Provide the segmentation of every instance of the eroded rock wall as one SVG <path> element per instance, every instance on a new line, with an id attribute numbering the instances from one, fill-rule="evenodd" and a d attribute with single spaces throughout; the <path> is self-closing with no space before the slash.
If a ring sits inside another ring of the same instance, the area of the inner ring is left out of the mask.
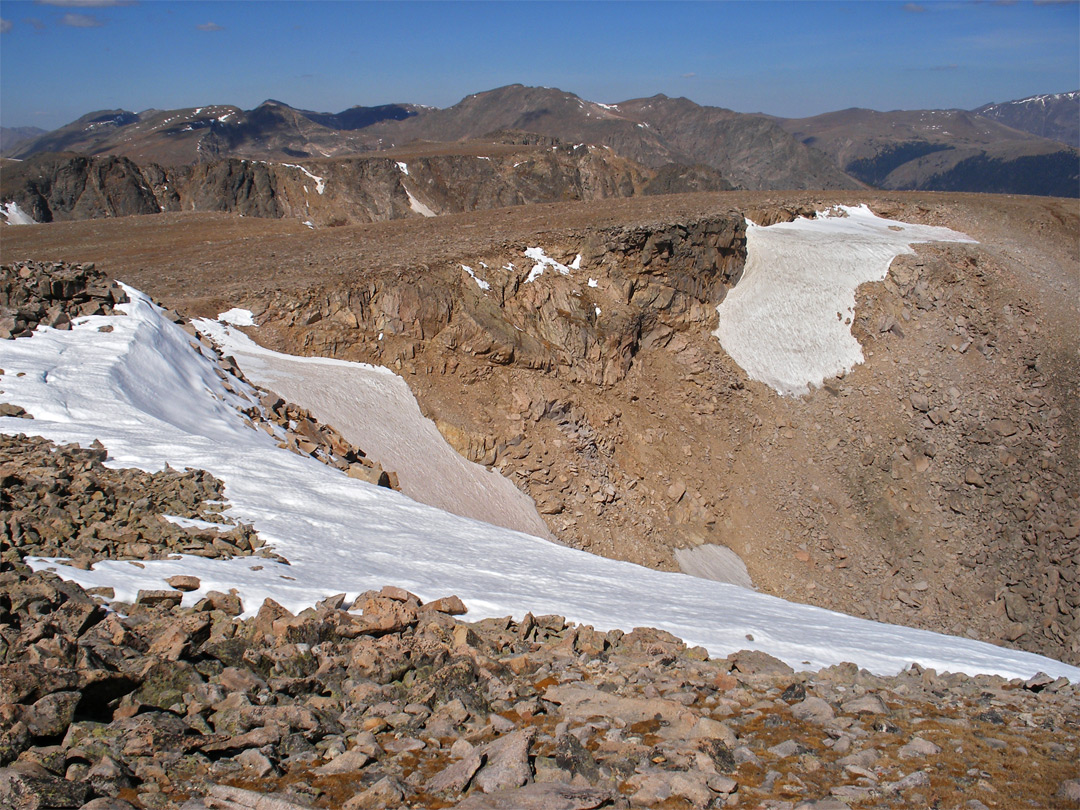
<path id="1" fill-rule="evenodd" d="M 450 365 L 464 359 L 491 366 L 509 366 L 546 371 L 568 381 L 610 385 L 624 378 L 637 351 L 645 344 L 661 344 L 692 324 L 704 324 L 714 317 L 715 306 L 741 273 L 745 257 L 745 223 L 740 215 L 726 212 L 683 223 L 657 223 L 618 228 L 574 231 L 552 235 L 543 245 L 507 244 L 489 254 L 438 267 L 372 276 L 361 284 L 262 294 L 260 323 L 303 340 L 303 351 L 336 354 L 357 349 L 374 360 L 399 365 L 431 350 Z M 549 262 L 535 258 L 538 247 Z"/>
<path id="2" fill-rule="evenodd" d="M 292 164 L 234 158 L 170 167 L 149 163 L 139 165 L 125 157 L 45 154 L 5 166 L 0 199 L 15 202 L 38 223 L 177 211 L 224 212 L 266 218 L 293 217 L 318 227 L 455 213 L 528 204 L 626 197 L 641 194 L 655 172 L 597 146 L 522 146 L 492 145 L 492 154 L 434 154 L 405 158 L 366 156 Z M 693 189 L 720 190 L 728 185 L 717 175 L 698 178 Z"/>

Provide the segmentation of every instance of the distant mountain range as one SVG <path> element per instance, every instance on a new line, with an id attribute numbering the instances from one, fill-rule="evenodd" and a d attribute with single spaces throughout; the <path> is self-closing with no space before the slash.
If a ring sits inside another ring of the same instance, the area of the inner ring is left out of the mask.
<path id="1" fill-rule="evenodd" d="M 975 191 L 1073 196 L 1080 194 L 1080 154 L 1075 145 L 1080 93 L 1065 93 L 985 106 L 976 111 L 876 111 L 853 109 L 802 119 L 782 119 L 759 114 L 745 114 L 662 95 L 602 105 L 556 89 L 512 85 L 471 95 L 446 110 L 405 104 L 350 108 L 339 113 L 319 113 L 268 100 L 249 112 L 230 105 L 136 113 L 118 110 L 93 112 L 62 128 L 5 147 L 5 156 L 21 159 L 42 152 L 74 152 L 86 155 L 124 155 L 138 162 L 174 166 L 233 158 L 279 161 L 344 157 L 431 142 L 482 141 L 507 130 L 531 133 L 565 143 L 603 146 L 650 169 L 686 176 L 689 167 L 707 168 L 738 189 L 844 189 L 868 185 L 892 189 Z"/>
<path id="2" fill-rule="evenodd" d="M 1068 144 L 1080 148 L 1080 90 L 1066 93 L 1039 95 L 1013 101 L 985 105 L 975 110 L 976 114 L 994 119 L 1010 127 Z"/>
<path id="3" fill-rule="evenodd" d="M 1010 127 L 994 119 L 963 110 L 897 111 L 884 113 L 863 109 L 851 109 L 809 118 L 781 120 L 781 125 L 801 142 L 827 154 L 838 167 L 869 186 L 898 190 L 972 191 L 1060 196 L 1077 196 L 1080 191 L 1080 153 L 1073 147 Z"/>
<path id="4" fill-rule="evenodd" d="M 17 143 L 31 139 L 47 133 L 47 130 L 37 127 L 0 127 L 0 154 L 14 147 Z"/>

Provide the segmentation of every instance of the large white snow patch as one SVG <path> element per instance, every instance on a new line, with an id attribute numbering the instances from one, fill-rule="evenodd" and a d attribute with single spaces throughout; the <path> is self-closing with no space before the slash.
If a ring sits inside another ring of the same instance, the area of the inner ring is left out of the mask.
<path id="1" fill-rule="evenodd" d="M 244 327 L 256 326 L 253 313 L 249 310 L 235 307 L 218 315 L 218 320 L 224 323 Z"/>
<path id="2" fill-rule="evenodd" d="M 763 227 L 747 222 L 747 259 L 742 278 L 718 307 L 719 321 L 714 334 L 728 353 L 751 378 L 767 384 L 783 395 L 802 395 L 832 377 L 841 375 L 863 361 L 862 347 L 850 331 L 857 287 L 864 282 L 883 280 L 894 257 L 913 252 L 910 244 L 934 241 L 973 242 L 968 236 L 947 228 L 907 224 L 877 217 L 865 205 L 858 207 L 841 207 L 842 215 L 826 215 Z"/>
<path id="3" fill-rule="evenodd" d="M 469 619 L 554 612 L 602 630 L 653 625 L 720 656 L 745 648 L 759 648 L 800 668 L 817 668 L 849 660 L 878 673 L 895 673 L 913 661 L 940 671 L 986 672 L 1025 678 L 1039 671 L 1078 680 L 1080 669 L 1047 658 L 965 639 L 862 620 L 814 607 L 791 603 L 731 585 L 649 569 L 584 553 L 531 536 L 440 511 L 395 492 L 354 480 L 317 461 L 278 448 L 273 438 L 246 425 L 234 405 L 247 403 L 228 391 L 188 336 L 139 293 L 129 289 L 128 315 L 79 319 L 69 332 L 40 327 L 31 338 L 0 342 L 1 398 L 24 407 L 35 419 L 0 418 L 0 432 L 38 434 L 59 442 L 103 442 L 115 466 L 201 468 L 224 480 L 229 516 L 249 523 L 291 566 L 256 557 L 216 560 L 193 557 L 140 563 L 105 561 L 86 572 L 51 561 L 32 561 L 86 587 L 112 586 L 118 599 L 130 602 L 141 588 L 158 589 L 175 573 L 199 576 L 201 587 L 183 597 L 188 605 L 212 590 L 236 588 L 249 615 L 269 596 L 295 612 L 339 591 L 353 597 L 368 589 L 395 583 L 428 600 L 456 592 L 467 605 Z M 296 372 L 332 365 L 299 363 Z"/>
<path id="4" fill-rule="evenodd" d="M 401 491 L 417 501 L 457 514 L 550 539 L 550 533 L 530 499 L 503 476 L 462 458 L 444 439 L 433 422 L 425 417 L 405 380 L 384 367 L 327 358 L 305 358 L 275 352 L 257 345 L 246 335 L 220 323 L 205 319 L 196 321 L 197 328 L 218 342 L 225 354 L 233 356 L 248 379 L 309 410 L 317 419 L 338 429 L 345 438 L 387 469 L 397 473 Z"/>

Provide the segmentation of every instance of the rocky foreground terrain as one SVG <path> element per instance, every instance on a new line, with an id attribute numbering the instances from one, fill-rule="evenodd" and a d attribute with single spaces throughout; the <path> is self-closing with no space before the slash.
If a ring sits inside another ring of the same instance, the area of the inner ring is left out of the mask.
<path id="1" fill-rule="evenodd" d="M 913 669 L 888 679 L 846 665 L 801 674 L 761 653 L 740 653 L 718 660 L 657 630 L 599 633 L 552 616 L 468 622 L 451 616 L 464 610 L 453 596 L 426 605 L 393 586 L 364 596 L 352 607 L 332 598 L 295 617 L 268 600 L 253 619 L 239 620 L 237 598 L 214 592 L 193 608 L 179 608 L 184 577 L 109 614 L 77 587 L 7 562 L 0 581 L 4 729 L 0 737 L 0 797 L 8 808 L 348 808 L 443 807 L 569 809 L 611 807 L 703 808 L 724 806 L 842 810 L 847 807 L 1033 808 L 1074 807 L 1080 799 L 1076 768 L 1080 699 L 1076 686 L 1037 675 L 1026 683 Z"/>
<path id="2" fill-rule="evenodd" d="M 0 449 L 2 552 L 0 567 L 0 803 L 11 808 L 159 809 L 440 808 L 567 810 L 626 807 L 684 808 L 745 807 L 841 810 L 848 807 L 1033 808 L 1074 807 L 1080 800 L 1076 766 L 1080 705 L 1078 685 L 1038 675 L 1025 682 L 939 673 L 914 666 L 895 677 L 877 677 L 848 664 L 801 674 L 763 653 L 744 651 L 719 660 L 656 629 L 600 633 L 552 615 L 467 622 L 465 606 L 453 595 L 427 603 L 392 585 L 345 604 L 343 594 L 295 615 L 268 599 L 249 620 L 237 596 L 213 591 L 191 608 L 179 606 L 184 592 L 200 587 L 194 576 L 173 576 L 129 605 L 100 606 L 109 589 L 89 593 L 46 572 L 32 573 L 20 558 L 45 550 L 28 517 L 45 508 L 52 518 L 86 525 L 60 553 L 137 560 L 175 552 L 228 556 L 247 553 L 258 543 L 235 543 L 196 528 L 176 536 L 133 528 L 132 524 L 172 526 L 160 514 L 212 515 L 221 508 L 220 485 L 203 474 L 105 469 L 103 450 L 56 446 L 20 435 L 4 437 Z M 103 541 L 111 535 L 132 539 L 120 548 Z"/>

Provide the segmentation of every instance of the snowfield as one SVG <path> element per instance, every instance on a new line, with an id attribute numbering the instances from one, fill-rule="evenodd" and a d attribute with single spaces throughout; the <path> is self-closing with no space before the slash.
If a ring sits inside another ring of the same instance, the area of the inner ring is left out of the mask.
<path id="1" fill-rule="evenodd" d="M 282 166 L 297 169 L 305 175 L 315 181 L 316 185 L 316 191 L 320 196 L 324 194 L 326 187 L 326 179 L 316 175 L 311 172 L 306 168 L 300 165 L 283 163 Z"/>
<path id="2" fill-rule="evenodd" d="M 863 362 L 862 347 L 849 330 L 854 314 L 856 288 L 862 283 L 883 280 L 894 257 L 914 252 L 910 244 L 935 241 L 974 242 L 969 236 L 943 227 L 913 225 L 877 217 L 865 205 L 857 207 L 839 206 L 839 215 L 828 213 L 764 227 L 747 222 L 747 259 L 742 277 L 718 307 L 719 324 L 714 333 L 725 350 L 751 378 L 765 383 L 783 395 L 799 396 Z"/>
<path id="3" fill-rule="evenodd" d="M 118 600 L 133 601 L 139 589 L 162 589 L 166 577 L 183 573 L 200 577 L 201 588 L 183 597 L 191 605 L 209 590 L 237 589 L 249 616 L 269 597 L 295 612 L 339 591 L 351 596 L 389 584 L 401 586 L 427 600 L 455 593 L 468 605 L 467 619 L 554 612 L 601 630 L 650 626 L 665 629 L 718 657 L 745 648 L 761 649 L 803 670 L 849 661 L 879 673 L 895 673 L 913 662 L 939 670 L 1027 677 L 1039 671 L 1076 680 L 1080 669 L 1043 657 L 970 640 L 858 619 L 814 607 L 790 603 L 737 586 L 647 569 L 566 548 L 539 538 L 444 512 L 395 492 L 360 482 L 316 461 L 278 448 L 271 437 L 246 425 L 235 406 L 250 403 L 227 390 L 193 340 L 139 292 L 130 289 L 126 316 L 79 318 L 71 332 L 40 328 L 32 338 L 0 342 L 1 399 L 23 406 L 35 419 L 0 418 L 0 430 L 9 433 L 31 432 L 59 442 L 89 443 L 98 438 L 109 451 L 109 464 L 157 471 L 165 466 L 203 468 L 224 481 L 230 516 L 249 523 L 290 565 L 253 557 L 221 561 L 194 557 L 139 563 L 106 561 L 85 572 L 46 559 L 31 562 L 87 587 L 112 586 Z M 319 376 L 319 385 L 361 386 L 359 375 Z M 296 359 L 289 373 L 330 368 L 325 360 Z"/>
<path id="4" fill-rule="evenodd" d="M 415 500 L 457 514 L 550 539 L 550 533 L 531 500 L 504 477 L 462 457 L 444 439 L 433 422 L 425 417 L 404 379 L 384 367 L 325 358 L 300 358 L 259 347 L 245 334 L 216 321 L 197 320 L 197 329 L 213 338 L 240 365 L 248 379 L 311 411 L 322 423 L 333 424 L 349 442 L 362 448 L 367 456 L 399 476 L 400 490 Z M 250 312 L 235 309 L 222 314 L 240 321 L 254 321 Z"/>

